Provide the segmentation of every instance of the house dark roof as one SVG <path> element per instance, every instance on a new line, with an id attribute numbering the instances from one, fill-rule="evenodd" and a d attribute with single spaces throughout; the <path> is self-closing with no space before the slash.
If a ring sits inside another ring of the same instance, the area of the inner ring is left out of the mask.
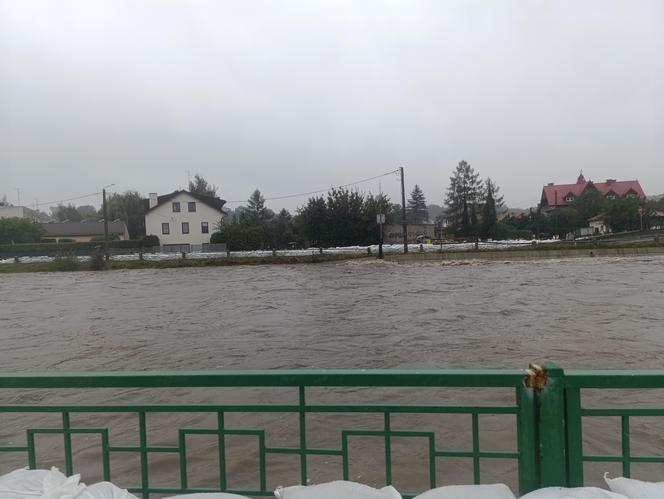
<path id="1" fill-rule="evenodd" d="M 609 179 L 605 182 L 597 183 L 591 181 L 587 181 L 581 173 L 578 178 L 576 184 L 549 184 L 543 187 L 542 198 L 542 204 L 545 206 L 569 206 L 573 205 L 578 197 L 589 187 L 594 186 L 603 197 L 613 192 L 617 197 L 623 197 L 631 192 L 641 200 L 645 199 L 645 194 L 638 180 L 618 181 L 614 179 Z M 574 198 L 571 202 L 565 199 L 571 194 Z"/>
<path id="2" fill-rule="evenodd" d="M 47 235 L 53 237 L 84 236 L 104 236 L 104 222 L 94 221 L 96 222 L 71 222 L 43 223 L 39 224 L 45 229 Z M 126 230 L 126 226 L 125 222 L 119 221 L 108 222 L 108 228 L 109 234 L 113 234 L 124 235 Z"/>
<path id="3" fill-rule="evenodd" d="M 216 197 L 208 196 L 184 190 L 177 190 L 169 194 L 162 195 L 157 197 L 157 205 L 151 209 L 153 209 L 167 202 L 181 194 L 186 194 L 192 197 L 218 211 L 225 213 L 223 209 L 222 209 L 226 202 L 226 201 Z M 149 199 L 142 199 L 143 206 L 145 213 L 152 211 L 149 207 Z"/>

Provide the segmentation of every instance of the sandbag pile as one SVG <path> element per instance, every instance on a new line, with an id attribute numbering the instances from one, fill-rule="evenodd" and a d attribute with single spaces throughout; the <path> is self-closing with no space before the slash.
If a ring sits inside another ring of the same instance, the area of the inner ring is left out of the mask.
<path id="1" fill-rule="evenodd" d="M 102 482 L 88 486 L 80 482 L 80 474 L 67 477 L 56 468 L 49 470 L 34 470 L 20 469 L 0 477 L 0 499 L 139 499 L 127 491 L 107 482 Z M 610 491 L 593 487 L 572 488 L 552 487 L 542 489 L 523 495 L 522 499 L 664 499 L 664 482 L 654 483 L 625 478 L 610 479 L 606 474 L 605 479 Z M 378 489 L 362 484 L 346 481 L 336 481 L 322 484 L 305 486 L 278 487 L 274 494 L 277 499 L 403 499 L 395 487 L 389 486 Z M 458 485 L 442 487 L 426 491 L 413 499 L 517 499 L 507 485 L 499 484 L 491 485 Z M 245 497 L 227 493 L 197 493 L 174 496 L 169 499 L 249 499 Z"/>

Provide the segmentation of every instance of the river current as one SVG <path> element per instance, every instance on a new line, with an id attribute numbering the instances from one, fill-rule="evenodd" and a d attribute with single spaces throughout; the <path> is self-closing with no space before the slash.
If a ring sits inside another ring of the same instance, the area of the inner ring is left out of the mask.
<path id="1" fill-rule="evenodd" d="M 402 264 L 365 260 L 313 265 L 286 265 L 3 275 L 0 279 L 0 326 L 2 371 L 111 371 L 328 368 L 525 368 L 529 362 L 553 361 L 565 368 L 664 369 L 664 257 L 640 258 L 587 258 L 522 262 Z M 357 458 L 351 469 L 352 479 L 381 483 L 372 443 L 357 441 Z M 514 435 L 505 430 L 505 423 L 488 417 L 483 422 L 483 448 L 513 450 Z M 207 440 L 192 458 L 192 477 L 213 485 L 215 444 Z M 426 449 L 406 452 L 420 464 L 395 465 L 395 483 L 421 489 L 426 473 L 420 475 Z M 59 394 L 2 394 L 5 403 L 93 401 L 98 394 L 65 393 Z M 219 401 L 219 390 L 153 391 L 147 397 L 149 402 L 181 400 L 207 402 Z M 257 476 L 246 471 L 256 442 L 237 442 L 238 461 L 228 467 L 240 486 L 250 486 Z M 237 426 L 278 428 L 280 437 L 287 440 L 296 426 L 285 419 L 253 415 L 237 421 Z M 268 465 L 279 478 L 269 486 L 298 480 L 298 459 L 285 459 Z M 487 478 L 514 484 L 514 466 L 486 466 Z M 75 448 L 77 463 L 93 462 L 98 443 L 83 439 Z M 449 447 L 464 446 L 456 422 L 436 431 Z M 469 469 L 466 463 L 441 465 L 441 480 L 454 481 Z M 378 391 L 346 393 L 344 402 L 356 397 L 372 401 L 392 400 L 395 394 Z M 330 463 L 312 458 L 314 481 L 338 477 L 338 473 L 327 474 Z M 168 456 L 158 456 L 156 476 L 180 476 Z M 58 443 L 44 438 L 45 464 L 59 464 Z M 6 429 L 22 420 L 10 418 L 1 435 L 4 442 L 25 439 L 21 432 Z M 131 424 L 116 421 L 115 439 L 132 441 Z M 168 430 L 155 423 L 150 438 L 158 442 L 171 440 L 170 421 Z M 125 390 L 109 392 L 102 400 L 126 401 L 136 394 Z M 312 421 L 312 441 L 333 423 L 329 420 Z M 321 437 L 320 445 L 338 446 L 338 433 Z M 20 463 L 0 455 L 0 473 Z M 116 471 L 130 472 L 132 465 L 125 459 L 112 465 Z M 372 426 L 375 421 L 368 417 L 340 427 Z M 419 395 L 399 390 L 400 401 L 414 402 Z M 663 450 L 664 442 L 646 442 L 649 451 Z M 428 425 L 424 415 L 403 425 Z M 594 431 L 617 432 L 608 422 Z M 268 396 L 293 402 L 292 393 Z M 210 424 L 203 414 L 190 424 Z M 469 394 L 456 391 L 455 400 L 466 400 Z M 250 394 L 265 402 L 267 393 Z M 241 400 L 234 393 L 223 400 Z M 495 400 L 514 398 L 509 393 Z M 87 470 L 94 479 L 97 471 Z"/>

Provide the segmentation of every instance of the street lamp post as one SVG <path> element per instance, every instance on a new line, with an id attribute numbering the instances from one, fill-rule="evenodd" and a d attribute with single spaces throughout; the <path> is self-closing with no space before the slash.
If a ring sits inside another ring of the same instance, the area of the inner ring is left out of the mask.
<path id="1" fill-rule="evenodd" d="M 105 260 L 108 261 L 109 259 L 108 234 L 107 206 L 106 199 L 106 188 L 114 186 L 116 184 L 110 184 L 102 187 L 102 201 L 103 201 L 102 205 L 104 224 L 104 248 Z"/>

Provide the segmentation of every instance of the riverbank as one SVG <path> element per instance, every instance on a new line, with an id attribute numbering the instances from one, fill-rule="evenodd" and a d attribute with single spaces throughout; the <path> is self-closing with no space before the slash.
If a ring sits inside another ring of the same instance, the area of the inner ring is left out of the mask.
<path id="1" fill-rule="evenodd" d="M 283 255 L 273 256 L 247 257 L 223 257 L 209 258 L 157 260 L 111 260 L 100 264 L 100 262 L 75 260 L 70 258 L 58 261 L 14 263 L 0 264 L 0 274 L 6 274 L 40 272 L 81 271 L 121 270 L 126 269 L 158 269 L 191 267 L 196 268 L 206 267 L 271 265 L 288 264 L 311 264 L 350 260 L 369 257 L 366 253 L 361 254 L 343 253 L 322 254 L 287 256 Z"/>
<path id="2" fill-rule="evenodd" d="M 493 261 L 519 261 L 540 259 L 578 258 L 587 257 L 620 257 L 633 256 L 664 255 L 664 244 L 651 242 L 637 242 L 631 243 L 605 245 L 597 243 L 582 243 L 566 245 L 538 245 L 500 249 L 487 249 L 433 252 L 411 252 L 407 254 L 387 255 L 386 259 L 400 263 L 410 263 L 440 261 L 486 260 Z"/>

